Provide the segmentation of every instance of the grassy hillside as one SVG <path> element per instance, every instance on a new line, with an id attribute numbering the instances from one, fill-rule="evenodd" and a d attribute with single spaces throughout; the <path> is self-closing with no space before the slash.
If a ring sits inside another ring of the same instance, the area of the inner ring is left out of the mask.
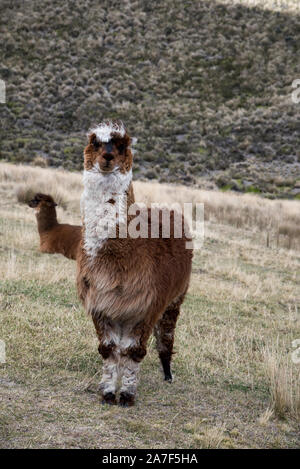
<path id="1" fill-rule="evenodd" d="M 206 221 L 204 248 L 195 253 L 191 286 L 177 327 L 174 366 L 175 379 L 172 385 L 164 384 L 152 338 L 141 371 L 139 394 L 136 407 L 128 409 L 101 406 L 97 388 L 100 378 L 101 360 L 97 351 L 97 341 L 91 319 L 86 316 L 77 298 L 75 287 L 75 263 L 60 256 L 40 254 L 34 211 L 16 199 L 25 200 L 31 190 L 48 188 L 59 202 L 58 213 L 60 221 L 80 222 L 78 200 L 81 189 L 80 175 L 63 171 L 0 164 L 0 263 L 1 275 L 0 318 L 0 338 L 6 342 L 7 363 L 0 365 L 0 447 L 65 448 L 254 448 L 299 447 L 300 396 L 299 391 L 300 367 L 291 361 L 292 341 L 300 338 L 299 297 L 300 263 L 299 251 L 288 249 L 283 240 L 280 246 L 276 247 L 276 236 L 271 236 L 267 247 L 263 218 L 272 222 L 279 215 L 296 213 L 299 202 L 271 201 L 248 195 L 224 194 L 222 212 L 220 194 L 152 183 L 135 182 L 137 200 L 185 201 L 189 199 L 205 201 L 210 219 Z"/>
<path id="2" fill-rule="evenodd" d="M 0 78 L 7 82 L 7 103 L 0 105 L 1 128 L 0 141 L 0 158 L 16 162 L 41 161 L 46 164 L 74 169 L 81 169 L 82 149 L 88 127 L 107 116 L 123 118 L 130 131 L 137 139 L 135 168 L 137 177 L 170 182 L 179 181 L 185 184 L 262 193 L 270 195 L 295 197 L 300 195 L 300 157 L 297 131 L 299 107 L 291 102 L 292 82 L 299 77 L 299 37 L 300 16 L 298 3 L 294 0 L 271 1 L 205 0 L 190 1 L 168 0 L 157 2 L 127 0 L 123 2 L 109 1 L 82 0 L 71 1 L 43 0 L 43 8 L 37 0 L 15 2 L 1 0 L 0 19 L 2 35 Z"/>

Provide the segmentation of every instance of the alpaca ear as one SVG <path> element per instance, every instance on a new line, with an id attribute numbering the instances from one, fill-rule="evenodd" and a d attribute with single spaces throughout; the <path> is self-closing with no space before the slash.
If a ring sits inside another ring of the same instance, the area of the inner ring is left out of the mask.
<path id="1" fill-rule="evenodd" d="M 122 144 L 124 147 L 126 155 L 129 150 L 130 153 L 131 138 L 126 134 L 122 140 Z"/>
<path id="2" fill-rule="evenodd" d="M 91 133 L 88 137 L 89 141 L 89 144 L 94 144 L 96 140 L 96 135 L 95 133 Z"/>
<path id="3" fill-rule="evenodd" d="M 58 204 L 53 201 L 46 201 L 45 203 L 50 207 L 56 207 Z"/>
<path id="4" fill-rule="evenodd" d="M 132 138 L 127 135 L 126 144 L 127 147 L 131 152 Z"/>

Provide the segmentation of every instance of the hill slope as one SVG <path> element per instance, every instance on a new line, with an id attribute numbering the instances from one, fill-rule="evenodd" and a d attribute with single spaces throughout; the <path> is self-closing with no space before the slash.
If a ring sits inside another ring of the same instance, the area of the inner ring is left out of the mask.
<path id="1" fill-rule="evenodd" d="M 162 2 L 124 1 L 121 9 L 119 2 L 103 0 L 100 7 L 96 0 L 80 0 L 72 1 L 44 0 L 42 9 L 40 2 L 33 0 L 16 4 L 3 0 L 0 9 L 2 37 L 0 76 L 7 84 L 7 103 L 0 105 L 1 127 L 1 159 L 28 162 L 41 155 L 51 165 L 79 169 L 82 164 L 82 149 L 88 127 L 104 117 L 118 117 L 124 119 L 130 131 L 137 139 L 136 166 L 137 176 L 200 185 L 209 180 L 220 187 L 292 196 L 300 193 L 300 154 L 297 144 L 297 121 L 300 106 L 291 103 L 292 81 L 300 77 L 299 62 L 299 35 L 300 19 L 294 0 L 285 0 L 277 11 L 244 6 L 249 2 L 207 0 L 182 2 L 178 0 L 166 0 Z M 261 5 L 274 3 L 260 1 Z"/>

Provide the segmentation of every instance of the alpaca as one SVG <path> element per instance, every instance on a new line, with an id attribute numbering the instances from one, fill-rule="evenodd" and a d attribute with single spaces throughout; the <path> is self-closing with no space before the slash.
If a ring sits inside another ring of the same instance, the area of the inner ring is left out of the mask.
<path id="1" fill-rule="evenodd" d="M 46 253 L 59 253 L 70 259 L 76 259 L 79 245 L 82 235 L 82 226 L 63 224 L 59 224 L 57 220 L 56 209 L 57 204 L 56 204 L 51 196 L 39 193 L 37 193 L 32 200 L 30 200 L 28 204 L 31 208 L 35 208 L 39 234 L 40 236 L 40 251 Z"/>
<path id="2" fill-rule="evenodd" d="M 103 370 L 100 388 L 103 403 L 116 404 L 116 395 L 119 379 L 121 383 L 119 400 L 120 406 L 130 406 L 134 404 L 137 387 L 139 366 L 147 351 L 147 342 L 152 330 L 155 336 L 157 348 L 166 380 L 172 381 L 171 365 L 175 326 L 189 283 L 192 259 L 192 250 L 186 248 L 186 241 L 190 241 L 190 237 L 185 235 L 180 238 L 174 237 L 174 226 L 170 231 L 170 238 L 163 238 L 160 222 L 158 237 L 133 237 L 128 235 L 128 223 L 135 218 L 129 215 L 128 207 L 135 201 L 132 185 L 132 154 L 130 148 L 130 138 L 122 122 L 118 121 L 105 121 L 89 132 L 87 145 L 84 151 L 84 189 L 81 199 L 81 207 L 83 222 L 83 235 L 77 258 L 77 288 L 79 296 L 88 314 L 91 314 L 99 341 L 99 352 L 103 359 Z M 147 208 L 143 213 L 150 228 L 152 212 Z M 170 211 L 171 227 L 175 219 L 175 213 Z M 125 225 L 127 238 L 120 234 Z M 183 218 L 180 214 L 180 222 L 185 223 Z"/>

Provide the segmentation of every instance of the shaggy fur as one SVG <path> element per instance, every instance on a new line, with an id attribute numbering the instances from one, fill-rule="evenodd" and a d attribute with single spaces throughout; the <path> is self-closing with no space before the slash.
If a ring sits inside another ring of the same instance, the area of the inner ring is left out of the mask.
<path id="1" fill-rule="evenodd" d="M 99 142 L 106 142 L 106 143 L 110 141 L 114 133 L 117 133 L 120 137 L 124 138 L 124 137 L 126 133 L 124 125 L 122 122 L 114 121 L 115 122 L 109 121 L 104 121 L 94 128 L 89 130 L 89 131 L 88 135 L 95 134 Z"/>
<path id="2" fill-rule="evenodd" d="M 115 221 L 112 217 L 112 211 L 116 210 L 116 214 L 119 223 L 124 223 L 126 214 L 127 191 L 131 182 L 132 176 L 132 172 L 121 174 L 116 171 L 111 174 L 109 178 L 101 173 L 99 169 L 99 164 L 96 163 L 93 169 L 89 171 L 85 170 L 83 175 L 84 191 L 81 198 L 81 212 L 85 222 L 85 228 L 84 247 L 86 252 L 90 255 L 94 257 L 99 249 L 108 238 L 111 233 L 109 231 L 114 229 L 116 225 Z"/>
<path id="3" fill-rule="evenodd" d="M 185 248 L 186 241 L 190 241 L 190 237 L 174 238 L 175 213 L 171 212 L 171 229 L 170 238 L 163 238 L 160 224 L 158 238 L 122 238 L 120 235 L 122 224 L 128 225 L 133 216 L 126 217 L 124 199 L 127 199 L 128 209 L 134 199 L 131 181 L 132 155 L 129 147 L 130 139 L 127 132 L 118 134 L 118 125 L 112 122 L 99 125 L 102 133 L 106 135 L 103 129 L 104 125 L 108 125 L 107 134 L 110 130 L 111 140 L 103 142 L 96 136 L 100 134 L 94 129 L 89 136 L 89 141 L 84 153 L 84 189 L 81 206 L 83 211 L 83 239 L 80 246 L 77 262 L 77 287 L 80 298 L 88 313 L 92 315 L 99 340 L 99 351 L 104 361 L 102 378 L 100 386 L 104 402 L 115 403 L 118 381 L 121 380 L 120 405 L 133 405 L 137 387 L 137 379 L 140 362 L 146 354 L 147 341 L 154 327 L 157 340 L 157 346 L 167 381 L 172 379 L 170 364 L 173 349 L 174 331 L 179 309 L 188 288 L 191 270 L 192 251 Z M 97 234 L 97 222 L 106 217 L 107 227 L 106 233 Z M 141 209 L 142 215 L 149 223 L 149 235 L 150 229 L 151 213 L 150 209 Z M 110 207 L 118 205 L 114 212 Z M 111 235 L 115 224 L 114 236 Z M 181 216 L 180 221 L 183 225 L 184 221 Z"/>
<path id="4" fill-rule="evenodd" d="M 80 242 L 82 238 L 82 226 L 63 224 L 59 224 L 57 220 L 56 209 L 57 204 L 56 204 L 51 196 L 39 193 L 27 204 L 31 207 L 35 209 L 38 226 L 38 229 L 40 237 L 40 251 L 46 253 L 59 253 L 70 259 L 76 259 Z"/>

